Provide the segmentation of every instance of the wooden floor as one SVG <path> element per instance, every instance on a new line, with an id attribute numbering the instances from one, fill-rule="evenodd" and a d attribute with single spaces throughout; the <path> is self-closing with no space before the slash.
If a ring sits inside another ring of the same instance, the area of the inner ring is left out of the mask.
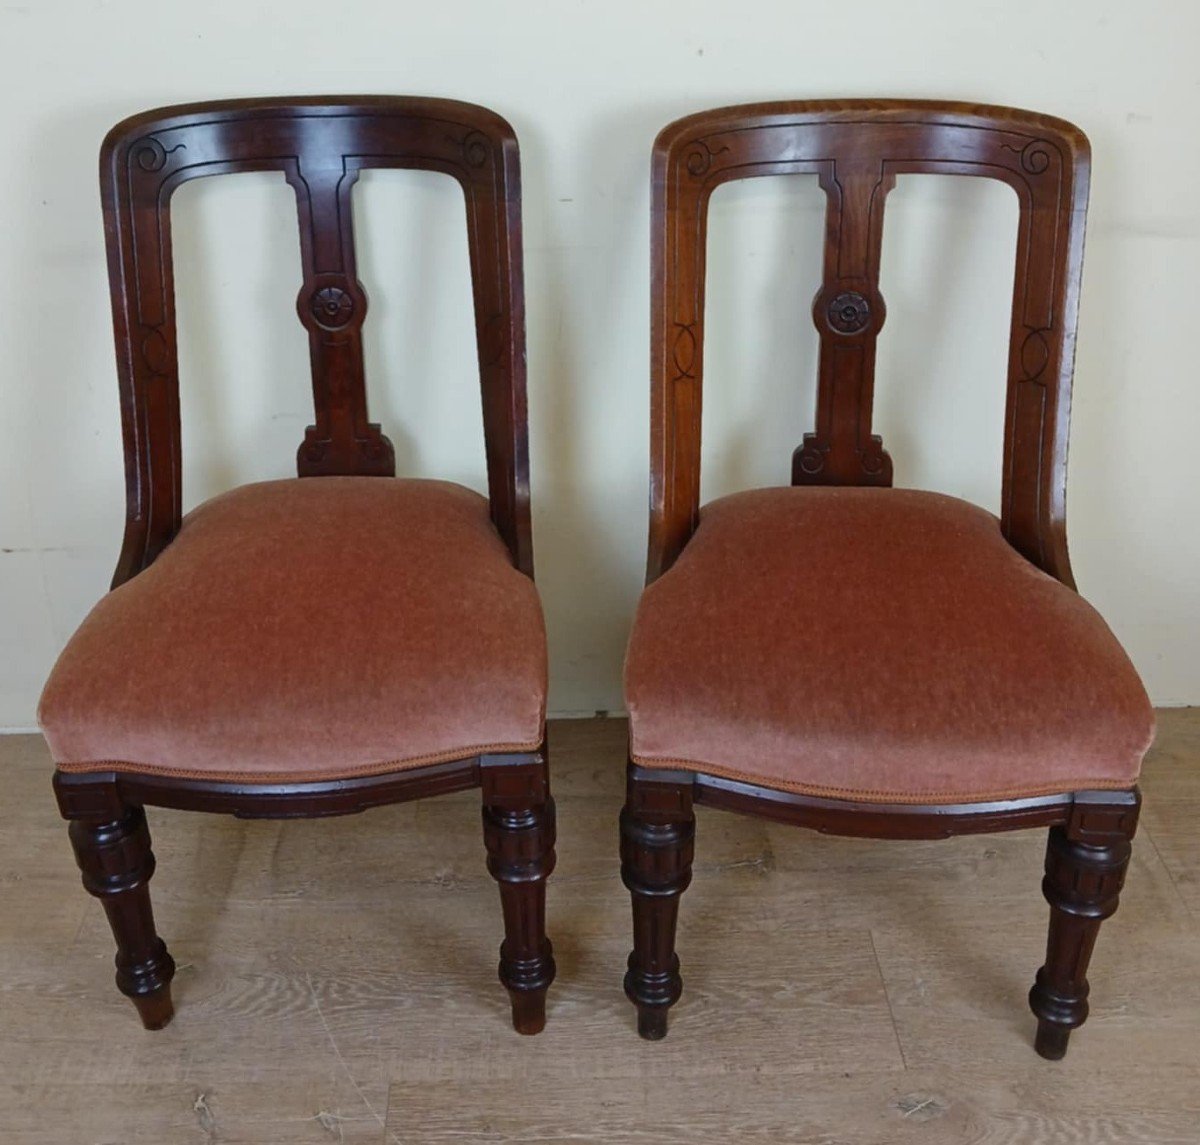
<path id="1" fill-rule="evenodd" d="M 683 899 L 680 940 L 685 988 L 666 1042 L 641 1043 L 620 985 L 630 931 L 616 857 L 625 732 L 622 721 L 557 722 L 551 732 L 560 842 L 548 913 L 560 970 L 544 1035 L 515 1036 L 494 970 L 501 929 L 497 892 L 484 870 L 476 792 L 324 822 L 262 823 L 150 810 L 158 868 L 153 887 L 160 929 L 178 961 L 176 1021 L 162 1033 L 145 1033 L 112 982 L 112 947 L 100 906 L 83 893 L 51 795 L 48 755 L 37 737 L 0 737 L 4 811 L 0 850 L 0 1142 L 10 1145 L 363 1142 L 745 1142 L 884 1143 L 1200 1142 L 1200 709 L 1165 711 L 1144 781 L 1146 803 L 1121 911 L 1105 926 L 1093 963 L 1092 1017 L 1061 1064 L 1036 1058 L 1025 995 L 1041 958 L 1047 910 L 1039 894 L 1042 831 L 922 844 L 839 840 L 700 808 L 694 885 Z"/>

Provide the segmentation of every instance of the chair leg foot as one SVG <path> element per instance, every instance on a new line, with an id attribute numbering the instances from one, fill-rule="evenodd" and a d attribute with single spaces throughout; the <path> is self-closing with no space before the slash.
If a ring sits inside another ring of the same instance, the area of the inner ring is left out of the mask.
<path id="1" fill-rule="evenodd" d="M 1038 1020 L 1035 1049 L 1046 1060 L 1061 1060 L 1067 1051 L 1071 1031 L 1082 1025 L 1088 1016 L 1088 989 L 1087 970 L 1101 923 L 1116 911 L 1130 857 L 1137 807 L 1123 815 L 1112 814 L 1112 830 L 1105 832 L 1098 826 L 1099 813 L 1092 813 L 1089 831 L 1084 838 L 1072 837 L 1071 825 L 1051 828 L 1047 844 L 1043 892 L 1051 908 L 1046 960 L 1039 970 L 1029 996 L 1030 1006 Z"/>
<path id="2" fill-rule="evenodd" d="M 628 775 L 627 800 L 620 819 L 622 879 L 632 898 L 634 944 L 624 981 L 625 994 L 637 1008 L 638 1035 L 647 1040 L 660 1040 L 667 1035 L 669 1008 L 680 998 L 682 986 L 675 940 L 679 901 L 691 878 L 694 832 L 691 777 L 687 772 L 664 781 L 631 764 Z"/>
<path id="3" fill-rule="evenodd" d="M 170 988 L 176 966 L 162 939 L 156 933 L 149 893 L 149 882 L 155 867 L 144 810 L 127 806 L 119 819 L 81 819 L 70 822 L 69 833 L 85 889 L 101 901 L 117 944 L 116 985 L 135 1004 L 145 1029 L 162 1029 L 174 1016 Z"/>
<path id="4" fill-rule="evenodd" d="M 1066 1054 L 1071 1030 L 1067 1027 L 1057 1025 L 1043 1020 L 1039 1020 L 1035 1040 L 1035 1050 L 1044 1059 L 1054 1061 L 1061 1060 Z"/>
<path id="5" fill-rule="evenodd" d="M 153 993 L 132 998 L 144 1028 L 148 1030 L 159 1030 L 169 1024 L 175 1014 L 169 983 Z"/>
<path id="6" fill-rule="evenodd" d="M 668 1007 L 662 1006 L 651 1006 L 637 1005 L 637 1029 L 639 1036 L 645 1040 L 652 1041 L 661 1040 L 666 1037 L 668 1026 Z"/>
<path id="7" fill-rule="evenodd" d="M 511 1005 L 513 1029 L 521 1035 L 535 1035 L 541 1033 L 545 1026 L 545 1017 L 547 988 L 531 991 L 509 990 Z"/>
<path id="8" fill-rule="evenodd" d="M 535 763 L 506 767 L 494 765 L 485 768 L 483 820 L 489 870 L 499 885 L 506 934 L 500 949 L 499 978 L 510 994 L 513 1028 L 522 1035 L 535 1035 L 544 1029 L 547 990 L 555 978 L 556 967 L 545 923 L 546 881 L 555 864 L 555 808 L 549 793 L 545 760 L 541 758 Z"/>

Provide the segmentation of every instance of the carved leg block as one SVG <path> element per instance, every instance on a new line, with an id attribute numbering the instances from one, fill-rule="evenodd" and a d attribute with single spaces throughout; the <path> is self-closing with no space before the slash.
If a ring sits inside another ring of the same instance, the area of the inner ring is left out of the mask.
<path id="1" fill-rule="evenodd" d="M 155 929 L 148 885 L 156 867 L 143 808 L 130 806 L 118 820 L 82 819 L 70 822 L 69 833 L 85 889 L 102 902 L 117 945 L 116 985 L 133 1002 L 146 1029 L 161 1029 L 174 1015 L 169 985 L 175 973 L 175 963 Z"/>
<path id="2" fill-rule="evenodd" d="M 1028 998 L 1038 1022 L 1035 1049 L 1044 1059 L 1057 1060 L 1065 1056 L 1071 1031 L 1083 1024 L 1088 1014 L 1088 966 L 1101 923 L 1116 911 L 1129 860 L 1137 805 L 1123 816 L 1109 815 L 1112 831 L 1078 831 L 1075 824 L 1050 829 L 1047 847 L 1043 892 L 1051 908 L 1046 961 L 1039 971 Z"/>
<path id="3" fill-rule="evenodd" d="M 675 941 L 679 899 L 691 880 L 694 843 L 694 815 L 692 807 L 692 779 L 689 773 L 656 773 L 630 765 L 626 803 L 620 817 L 622 879 L 632 896 L 634 943 L 624 981 L 625 993 L 637 1007 L 639 1036 L 654 1041 L 666 1036 L 668 1010 L 681 996 L 682 982 Z"/>
<path id="4" fill-rule="evenodd" d="M 483 766 L 484 796 L 483 821 L 489 871 L 499 884 L 506 935 L 500 949 L 499 979 L 510 993 L 514 1029 L 520 1034 L 535 1035 L 544 1029 L 546 993 L 557 972 L 545 923 L 546 880 L 555 865 L 555 814 L 543 757 L 532 764 Z"/>

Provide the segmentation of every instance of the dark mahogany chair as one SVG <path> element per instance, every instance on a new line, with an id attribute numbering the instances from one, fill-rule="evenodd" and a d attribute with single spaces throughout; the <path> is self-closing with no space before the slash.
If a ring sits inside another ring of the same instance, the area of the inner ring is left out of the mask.
<path id="1" fill-rule="evenodd" d="M 623 878 L 633 897 L 634 945 L 625 982 L 643 1037 L 661 1038 L 682 986 L 674 943 L 679 898 L 690 880 L 696 802 L 839 834 L 904 839 L 1049 826 L 1044 888 L 1051 910 L 1047 957 L 1030 995 L 1041 1056 L 1058 1059 L 1087 1013 L 1087 965 L 1100 923 L 1116 910 L 1138 815 L 1137 775 L 1153 734 L 1153 712 L 1135 670 L 1101 617 L 1073 591 L 1064 520 L 1067 434 L 1089 167 L 1087 139 L 1069 123 L 1025 112 L 959 103 L 849 101 L 762 104 L 700 113 L 667 126 L 654 146 L 651 506 L 648 577 L 631 638 L 624 677 L 632 733 L 627 802 L 621 819 Z M 952 496 L 892 489 L 892 461 L 870 429 L 876 341 L 885 317 L 878 284 L 884 201 L 897 175 L 913 172 L 982 176 L 1007 182 L 1019 199 L 1019 233 L 1009 359 L 1001 519 Z M 792 457 L 792 487 L 758 489 L 699 505 L 706 215 L 712 189 L 732 179 L 791 173 L 816 174 L 827 198 L 824 276 L 811 310 L 821 345 L 816 423 Z"/>
<path id="2" fill-rule="evenodd" d="M 544 741 L 546 654 L 541 609 L 533 582 L 528 476 L 518 143 L 509 124 L 486 108 L 434 98 L 355 97 L 241 101 L 160 109 L 126 120 L 111 131 L 101 151 L 101 180 L 116 340 L 127 479 L 127 527 L 111 593 L 97 604 L 62 653 L 41 698 L 40 719 L 56 765 L 54 785 L 87 890 L 102 900 L 117 942 L 117 984 L 150 1029 L 170 1021 L 173 960 L 155 930 L 147 886 L 155 868 L 143 805 L 228 813 L 247 818 L 326 816 L 480 786 L 488 869 L 499 882 L 505 925 L 499 977 L 511 994 L 514 1027 L 538 1033 L 555 967 L 544 924 L 545 881 L 554 864 L 554 819 Z M 280 171 L 297 193 L 303 271 L 296 309 L 310 337 L 315 415 L 296 456 L 299 477 L 242 486 L 181 515 L 180 422 L 169 209 L 172 192 L 189 179 L 240 171 Z M 350 194 L 361 169 L 375 167 L 429 169 L 454 177 L 465 196 L 483 403 L 489 498 L 445 481 L 396 479 L 392 444 L 367 417 L 360 334 L 368 303 L 356 273 Z"/>

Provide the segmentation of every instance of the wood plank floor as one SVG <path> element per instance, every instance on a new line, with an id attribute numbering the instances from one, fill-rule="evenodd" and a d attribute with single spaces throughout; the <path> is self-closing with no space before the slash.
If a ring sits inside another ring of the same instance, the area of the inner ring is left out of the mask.
<path id="1" fill-rule="evenodd" d="M 5 823 L 0 839 L 0 1140 L 4 1145 L 430 1142 L 800 1142 L 881 1145 L 964 1143 L 1200 1142 L 1200 709 L 1165 711 L 1144 780 L 1145 808 L 1121 911 L 1105 926 L 1093 963 L 1092 1017 L 1061 1064 L 1036 1058 L 1025 995 L 1042 955 L 1046 909 L 1039 892 L 1042 831 L 915 844 L 834 839 L 699 808 L 695 881 L 684 898 L 679 938 L 686 987 L 666 1042 L 641 1043 L 620 986 L 630 927 L 615 856 L 626 728 L 621 720 L 558 722 L 550 730 L 561 843 L 548 911 L 560 969 L 545 1034 L 531 1040 L 512 1034 L 494 968 L 501 929 L 497 892 L 484 870 L 476 792 L 324 822 L 260 823 L 150 809 L 158 869 L 153 886 L 160 929 L 178 961 L 176 1021 L 162 1033 L 145 1033 L 112 984 L 112 946 L 100 906 L 82 892 L 50 791 L 48 754 L 36 736 L 0 737 Z"/>

